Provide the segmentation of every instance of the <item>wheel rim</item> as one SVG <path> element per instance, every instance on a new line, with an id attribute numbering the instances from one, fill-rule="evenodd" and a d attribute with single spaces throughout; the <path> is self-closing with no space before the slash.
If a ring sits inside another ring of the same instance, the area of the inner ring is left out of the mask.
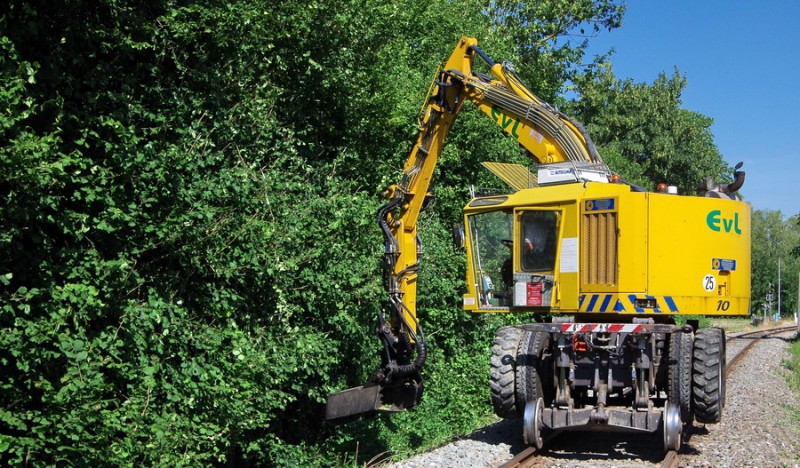
<path id="1" fill-rule="evenodd" d="M 543 398 L 538 398 L 537 400 L 527 402 L 525 407 L 523 420 L 524 438 L 526 444 L 535 446 L 538 450 L 543 447 L 542 428 L 542 416 L 544 405 Z"/>
<path id="2" fill-rule="evenodd" d="M 676 403 L 668 402 L 664 410 L 663 418 L 664 422 L 663 430 L 664 436 L 664 447 L 665 451 L 673 450 L 677 451 L 680 447 L 681 441 L 680 442 L 682 426 L 680 408 Z"/>

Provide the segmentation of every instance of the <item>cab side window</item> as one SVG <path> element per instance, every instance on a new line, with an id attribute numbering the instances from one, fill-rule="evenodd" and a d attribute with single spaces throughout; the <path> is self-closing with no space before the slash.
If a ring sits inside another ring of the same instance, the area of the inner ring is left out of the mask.
<path id="1" fill-rule="evenodd" d="M 558 216 L 554 211 L 526 211 L 522 213 L 521 224 L 521 264 L 523 271 L 553 271 L 556 253 Z"/>

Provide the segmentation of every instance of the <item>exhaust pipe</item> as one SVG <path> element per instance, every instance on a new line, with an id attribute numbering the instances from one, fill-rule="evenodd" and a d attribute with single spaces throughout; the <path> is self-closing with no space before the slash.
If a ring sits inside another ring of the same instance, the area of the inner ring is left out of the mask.
<path id="1" fill-rule="evenodd" d="M 742 187 L 745 181 L 746 172 L 738 170 L 743 166 L 743 162 L 739 162 L 734 169 L 734 181 L 729 184 L 719 184 L 715 182 L 711 176 L 704 177 L 698 187 L 698 191 L 701 195 L 704 191 L 706 197 L 717 198 L 725 198 L 734 199 L 736 198 L 734 194 Z"/>

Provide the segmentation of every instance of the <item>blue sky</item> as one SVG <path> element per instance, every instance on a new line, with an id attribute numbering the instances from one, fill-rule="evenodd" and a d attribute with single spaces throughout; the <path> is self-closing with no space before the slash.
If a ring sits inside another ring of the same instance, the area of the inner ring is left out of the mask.
<path id="1" fill-rule="evenodd" d="M 800 72 L 800 29 L 796 26 L 800 13 L 800 1 L 786 0 L 749 1 L 737 0 L 629 0 L 622 27 L 610 32 L 604 31 L 590 41 L 590 53 L 599 54 L 613 47 L 615 52 L 611 60 L 617 77 L 652 83 L 661 71 L 671 74 L 676 66 L 689 82 L 682 95 L 683 107 L 701 113 L 714 119 L 712 130 L 717 145 L 725 160 L 732 165 L 744 160 L 747 179 L 741 192 L 754 209 L 781 210 L 785 217 L 800 213 Z"/>

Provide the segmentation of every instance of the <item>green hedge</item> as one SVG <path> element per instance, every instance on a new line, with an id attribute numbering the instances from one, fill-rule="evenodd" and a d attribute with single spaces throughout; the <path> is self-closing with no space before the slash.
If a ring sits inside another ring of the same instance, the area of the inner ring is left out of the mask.
<path id="1" fill-rule="evenodd" d="M 337 428 L 322 424 L 326 394 L 361 382 L 378 365 L 378 342 L 370 333 L 375 314 L 384 306 L 380 269 L 382 242 L 373 221 L 380 190 L 396 179 L 415 132 L 415 117 L 433 71 L 461 34 L 476 35 L 497 58 L 518 58 L 533 66 L 522 71 L 544 97 L 553 99 L 580 62 L 583 44 L 548 40 L 580 24 L 604 28 L 618 27 L 622 9 L 615 1 L 549 1 L 528 5 L 516 2 L 335 0 L 283 1 L 74 0 L 59 2 L 10 0 L 0 10 L 0 252 L 0 463 L 16 465 L 319 465 L 368 459 L 386 449 L 405 454 L 482 423 L 490 411 L 486 382 L 488 348 L 494 328 L 517 317 L 470 316 L 459 310 L 464 258 L 449 247 L 449 224 L 458 219 L 468 184 L 479 181 L 479 160 L 507 158 L 518 149 L 474 111 L 464 111 L 437 172 L 439 203 L 420 223 L 426 250 L 420 278 L 420 315 L 431 338 L 425 401 L 418 411 Z"/>

